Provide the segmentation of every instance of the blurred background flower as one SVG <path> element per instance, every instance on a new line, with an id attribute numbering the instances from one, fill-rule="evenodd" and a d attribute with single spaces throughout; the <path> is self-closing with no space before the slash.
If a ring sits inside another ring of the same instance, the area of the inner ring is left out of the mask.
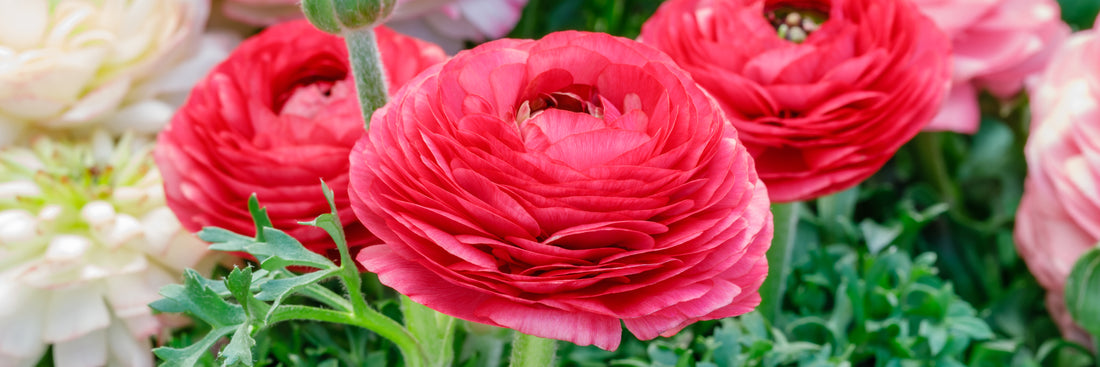
<path id="1" fill-rule="evenodd" d="M 519 20 L 522 10 L 528 0 L 398 0 L 398 7 L 385 25 L 403 33 L 438 44 L 451 54 L 465 48 L 466 41 L 481 42 L 502 37 L 508 33 Z M 226 16 L 248 24 L 264 26 L 302 17 L 299 6 L 300 0 L 222 0 L 221 8 Z"/>
<path id="2" fill-rule="evenodd" d="M 951 38 L 953 64 L 952 89 L 940 112 L 925 130 L 947 130 L 971 134 L 978 130 L 980 119 L 978 95 L 984 89 L 1000 99 L 1009 99 L 1021 91 L 1026 80 L 1044 70 L 1052 55 L 1069 34 L 1070 28 L 1060 19 L 1059 4 L 1053 0 L 914 0 L 913 2 Z"/>
<path id="3" fill-rule="evenodd" d="M 0 152 L 0 363 L 5 366 L 33 366 L 51 344 L 55 366 L 152 366 L 150 338 L 167 324 L 153 314 L 146 304 L 158 299 L 160 287 L 177 281 L 185 267 L 199 268 L 207 247 L 179 224 L 165 204 L 159 173 L 153 165 L 151 142 L 124 135 L 118 142 L 103 132 L 95 132 L 90 141 L 76 143 L 39 138 L 28 148 L 6 148 Z"/>
<path id="4" fill-rule="evenodd" d="M 287 232 L 313 251 L 338 259 L 335 245 L 324 231 L 317 227 L 298 225 L 330 210 L 321 190 L 321 178 L 333 189 L 351 251 L 378 241 L 355 218 L 349 206 L 347 194 L 349 154 L 356 141 L 364 134 L 364 125 L 345 43 L 341 38 L 318 30 L 303 19 L 274 25 L 244 42 L 195 87 L 190 98 L 159 137 L 156 153 L 157 163 L 163 173 L 168 204 L 188 230 L 197 231 L 206 226 L 216 226 L 251 235 L 256 231 L 246 204 L 251 194 L 256 194 L 260 203 L 266 207 L 275 227 Z M 378 26 L 375 30 L 391 94 L 423 69 L 443 60 L 446 56 L 439 47 Z"/>
<path id="5" fill-rule="evenodd" d="M 1028 166 L 1025 190 L 1017 215 L 1016 230 L 1017 246 L 1020 254 L 1041 285 L 1048 290 L 1047 305 L 1066 338 L 1082 342 L 1088 340 L 1088 335 L 1074 325 L 1063 302 L 1065 281 L 1077 259 L 1100 241 L 1100 159 L 1100 72 L 1100 37 L 1095 29 L 1074 34 L 1054 56 L 1049 67 L 1030 91 L 1032 116 L 1031 134 L 1025 150 Z"/>
<path id="6" fill-rule="evenodd" d="M 209 8 L 209 0 L 0 0 L 0 71 L 0 147 L 36 131 L 82 128 L 97 124 L 114 133 L 130 129 L 148 133 L 156 132 L 166 123 L 191 86 L 233 46 L 232 38 L 219 35 L 202 36 Z"/>

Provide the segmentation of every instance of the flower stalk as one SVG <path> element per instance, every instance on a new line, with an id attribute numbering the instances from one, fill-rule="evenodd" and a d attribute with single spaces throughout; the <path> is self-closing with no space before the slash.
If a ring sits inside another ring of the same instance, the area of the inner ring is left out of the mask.
<path id="1" fill-rule="evenodd" d="M 768 275 L 760 289 L 761 303 L 758 308 L 767 320 L 774 325 L 779 317 L 786 284 L 786 278 L 790 272 L 790 265 L 793 245 L 795 241 L 799 214 L 799 202 L 772 204 L 772 208 L 774 227 L 774 235 L 772 243 L 767 253 L 768 268 Z"/>
<path id="2" fill-rule="evenodd" d="M 545 367 L 552 366 L 557 345 L 556 340 L 537 337 L 521 333 L 517 331 L 512 345 L 511 362 L 511 367 Z"/>
<path id="3" fill-rule="evenodd" d="M 388 82 L 386 78 L 374 31 L 370 28 L 360 28 L 352 30 L 347 30 L 342 33 L 346 41 L 364 121 L 365 128 L 369 128 L 371 115 L 376 110 L 386 104 L 388 100 Z"/>

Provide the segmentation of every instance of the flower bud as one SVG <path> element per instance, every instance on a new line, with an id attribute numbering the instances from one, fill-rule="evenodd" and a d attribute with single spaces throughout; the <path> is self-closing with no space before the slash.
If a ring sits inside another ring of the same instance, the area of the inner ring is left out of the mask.
<path id="1" fill-rule="evenodd" d="M 317 28 L 329 33 L 337 34 L 344 30 L 372 27 L 381 23 L 394 11 L 395 0 L 302 0 L 302 11 L 311 23 Z"/>

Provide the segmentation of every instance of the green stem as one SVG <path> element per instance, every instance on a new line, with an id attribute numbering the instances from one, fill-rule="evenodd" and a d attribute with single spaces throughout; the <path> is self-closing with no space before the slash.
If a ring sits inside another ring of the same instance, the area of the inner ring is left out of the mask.
<path id="1" fill-rule="evenodd" d="M 456 324 L 456 319 L 431 309 L 413 301 L 409 297 L 402 295 L 401 301 L 405 323 L 410 333 L 421 342 L 422 349 L 429 353 L 430 366 L 451 366 L 454 359 L 454 332 Z"/>
<path id="2" fill-rule="evenodd" d="M 767 253 L 768 268 L 768 275 L 760 289 L 760 293 L 762 300 L 758 308 L 762 314 L 772 325 L 776 325 L 781 312 L 782 302 L 785 290 L 787 276 L 790 272 L 790 260 L 797 230 L 799 202 L 792 203 L 778 203 L 772 204 L 772 208 L 774 228 L 774 235 L 772 243 Z"/>
<path id="3" fill-rule="evenodd" d="M 345 30 L 342 34 L 347 44 L 351 64 L 363 116 L 365 127 L 369 128 L 371 115 L 376 110 L 384 105 L 388 99 L 388 84 L 373 29 L 368 26 L 352 30 Z"/>
<path id="4" fill-rule="evenodd" d="M 405 365 L 412 367 L 426 367 L 422 358 L 423 354 L 417 341 L 407 330 L 395 321 L 371 309 L 367 314 L 355 314 L 307 306 L 295 305 L 286 305 L 278 308 L 269 319 L 269 324 L 292 320 L 305 320 L 344 324 L 366 328 L 395 343 L 405 359 Z"/>
<path id="5" fill-rule="evenodd" d="M 957 188 L 954 184 L 943 155 L 942 138 L 940 133 L 920 133 L 914 140 L 918 150 L 919 159 L 925 175 L 931 180 L 931 184 L 945 197 L 946 201 L 950 206 L 950 211 L 955 211 L 959 210 L 960 194 Z"/>
<path id="6" fill-rule="evenodd" d="M 512 346 L 511 363 L 511 367 L 547 367 L 553 364 L 557 344 L 556 340 L 537 337 L 521 333 L 516 331 L 514 341 Z"/>
<path id="7" fill-rule="evenodd" d="M 948 216 L 965 225 L 988 231 L 995 229 L 993 225 L 976 220 L 967 213 L 961 200 L 962 195 L 951 174 L 944 156 L 943 139 L 948 133 L 933 133 L 925 132 L 918 135 L 913 140 L 916 145 L 922 174 L 927 178 L 935 189 L 944 197 L 944 201 L 948 204 Z"/>
<path id="8" fill-rule="evenodd" d="M 350 312 L 353 310 L 350 302 L 334 292 L 318 284 L 312 284 L 299 291 L 303 295 L 309 297 L 339 311 Z"/>

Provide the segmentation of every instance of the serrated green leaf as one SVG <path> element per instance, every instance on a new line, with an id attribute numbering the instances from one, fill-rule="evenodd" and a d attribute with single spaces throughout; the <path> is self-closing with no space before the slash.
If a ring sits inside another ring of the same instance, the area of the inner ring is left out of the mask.
<path id="1" fill-rule="evenodd" d="M 271 315 L 282 303 L 287 297 L 300 290 L 313 284 L 322 279 L 332 276 L 338 270 L 334 269 L 329 270 L 320 270 L 315 272 L 289 278 L 275 279 L 267 282 L 256 296 L 257 299 L 264 301 L 273 301 L 272 305 L 264 317 L 265 323 Z"/>
<path id="2" fill-rule="evenodd" d="M 198 342 L 191 345 L 185 348 L 176 348 L 162 347 L 154 349 L 153 353 L 162 360 L 160 367 L 192 367 L 198 365 L 198 361 L 203 357 L 218 340 L 234 331 L 237 326 L 225 326 L 211 331 Z"/>
<path id="3" fill-rule="evenodd" d="M 241 306 L 227 303 L 222 297 L 203 284 L 201 275 L 191 269 L 186 269 L 184 273 L 184 283 L 183 287 L 175 286 L 167 286 L 161 289 L 161 295 L 177 303 L 176 309 L 182 309 L 217 329 L 228 326 L 234 326 L 246 321 L 245 314 Z"/>
<path id="4" fill-rule="evenodd" d="M 274 227 L 269 217 L 265 208 L 259 206 L 257 195 L 254 192 L 250 197 L 248 203 L 248 208 L 254 223 L 256 235 L 256 242 L 262 242 L 266 241 L 266 235 L 263 230 L 265 228 L 272 228 Z"/>
<path id="5" fill-rule="evenodd" d="M 255 238 L 241 235 L 220 227 L 203 227 L 197 234 L 201 240 L 214 244 L 225 243 L 227 248 L 238 245 L 242 246 L 256 242 Z M 239 249 L 227 250 L 219 250 L 222 251 L 244 251 L 243 246 Z"/>
<path id="6" fill-rule="evenodd" d="M 221 365 L 224 367 L 253 366 L 254 363 L 251 349 L 255 344 L 255 340 L 250 336 L 251 326 L 247 324 L 242 324 L 236 330 L 231 338 L 230 343 L 220 352 L 220 356 L 223 360 Z"/>
<path id="7" fill-rule="evenodd" d="M 338 267 L 325 257 L 308 250 L 298 241 L 284 232 L 270 227 L 263 230 L 263 234 L 267 241 L 262 243 L 257 243 L 247 246 L 246 251 L 256 256 L 260 261 L 263 268 L 269 270 L 281 269 L 290 266 L 301 266 L 319 269 L 333 269 Z"/>
<path id="8" fill-rule="evenodd" d="M 1076 323 L 1094 336 L 1100 338 L 1100 245 L 1087 252 L 1078 259 L 1071 271 L 1065 286 L 1065 302 L 1070 314 Z"/>
<path id="9" fill-rule="evenodd" d="M 242 269 L 235 267 L 226 278 L 224 282 L 228 290 L 242 307 L 245 312 L 248 313 L 248 300 L 252 297 L 251 286 L 253 276 L 250 266 Z"/>
<path id="10" fill-rule="evenodd" d="M 258 300 L 269 302 L 279 300 L 292 293 L 304 286 L 315 283 L 317 281 L 333 275 L 334 270 L 322 270 L 287 278 L 273 279 L 266 282 L 255 296 Z"/>
<path id="11" fill-rule="evenodd" d="M 170 298 L 161 298 L 149 304 L 149 307 L 157 311 L 164 313 L 182 313 L 187 311 L 186 306 Z M 179 293 L 183 292 L 183 286 L 179 284 L 170 284 L 165 286 L 160 290 L 160 294 L 165 294 L 165 292 L 172 293 Z M 166 290 L 166 288 L 180 288 L 178 289 Z"/>

